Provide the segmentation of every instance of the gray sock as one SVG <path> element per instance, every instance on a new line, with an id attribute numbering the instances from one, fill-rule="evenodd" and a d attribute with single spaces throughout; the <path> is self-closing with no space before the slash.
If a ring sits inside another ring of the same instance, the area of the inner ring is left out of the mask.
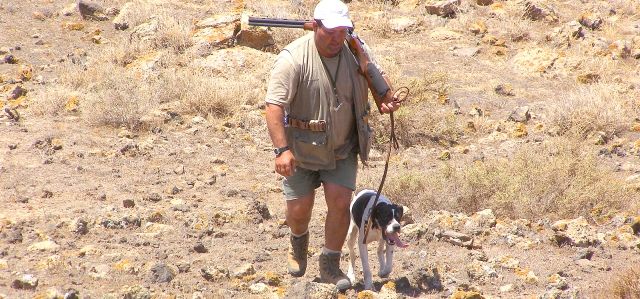
<path id="1" fill-rule="evenodd" d="M 325 247 L 323 247 L 322 250 L 322 254 L 326 255 L 331 254 L 341 254 L 341 251 L 337 251 L 329 249 Z"/>
<path id="2" fill-rule="evenodd" d="M 292 231 L 291 234 L 292 235 L 297 238 L 299 238 L 307 234 L 308 234 L 309 231 L 308 230 L 303 233 L 298 235 L 299 234 L 294 234 Z"/>

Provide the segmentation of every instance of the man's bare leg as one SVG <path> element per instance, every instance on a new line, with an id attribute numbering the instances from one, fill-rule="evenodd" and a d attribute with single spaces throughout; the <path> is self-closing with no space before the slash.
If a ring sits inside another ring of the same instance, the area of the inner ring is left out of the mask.
<path id="1" fill-rule="evenodd" d="M 327 183 L 323 183 L 327 208 L 327 216 L 325 222 L 325 245 L 322 253 L 319 257 L 319 267 L 321 280 L 326 283 L 330 283 L 335 284 L 338 290 L 342 291 L 351 287 L 351 283 L 349 279 L 340 269 L 340 264 L 341 250 L 345 240 L 350 222 L 349 215 L 349 207 L 351 198 L 352 190 L 348 188 L 335 184 Z"/>
<path id="2" fill-rule="evenodd" d="M 325 248 L 335 251 L 341 251 L 346 238 L 350 221 L 350 215 L 349 208 L 352 195 L 352 190 L 341 185 L 329 183 L 323 183 L 326 202 L 327 204 L 327 216 L 325 222 Z"/>
<path id="3" fill-rule="evenodd" d="M 309 194 L 294 200 L 288 200 L 287 204 L 286 219 L 291 231 L 290 240 L 290 245 L 287 257 L 287 268 L 289 273 L 295 277 L 301 277 L 306 273 L 309 239 L 308 226 L 310 221 L 314 200 L 314 191 Z"/>
<path id="4" fill-rule="evenodd" d="M 294 200 L 287 200 L 286 221 L 291 230 L 292 234 L 296 235 L 300 235 L 307 232 L 309 224 L 311 217 L 314 201 L 315 191 L 313 191 L 309 194 Z"/>

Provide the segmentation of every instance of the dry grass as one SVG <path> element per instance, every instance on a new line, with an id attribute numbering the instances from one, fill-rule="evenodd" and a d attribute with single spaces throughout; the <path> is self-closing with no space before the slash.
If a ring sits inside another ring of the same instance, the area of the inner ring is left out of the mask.
<path id="1" fill-rule="evenodd" d="M 634 266 L 621 273 L 618 273 L 608 285 L 606 289 L 602 291 L 600 295 L 604 298 L 625 299 L 636 299 L 640 298 L 640 269 L 636 266 Z"/>
<path id="2" fill-rule="evenodd" d="M 396 122 L 396 133 L 401 144 L 406 147 L 436 143 L 441 145 L 448 146 L 456 144 L 463 133 L 463 120 L 455 115 L 451 106 L 442 104 L 447 103 L 449 88 L 447 74 L 440 73 L 424 74 L 422 78 L 410 79 L 407 85 L 411 92 L 409 101 L 404 103 L 402 108 L 394 114 Z M 376 136 L 376 143 L 381 144 L 386 143 L 388 133 L 385 126 L 388 126 L 387 116 L 374 112 L 372 116 L 376 119 L 372 122 Z"/>
<path id="3" fill-rule="evenodd" d="M 551 128 L 556 128 L 559 134 L 573 134 L 581 137 L 585 137 L 591 133 L 599 131 L 605 132 L 608 136 L 612 136 L 628 129 L 639 111 L 632 97 L 627 97 L 616 92 L 615 85 L 603 83 L 578 88 L 572 91 L 560 94 L 557 102 L 549 106 L 549 111 L 548 116 Z"/>
<path id="4" fill-rule="evenodd" d="M 93 93 L 87 94 L 86 107 L 83 111 L 83 115 L 87 121 L 93 124 L 103 126 L 121 127 L 123 126 L 134 129 L 138 128 L 141 124 L 141 117 L 147 114 L 150 110 L 159 105 L 159 103 L 153 95 L 155 91 L 147 84 L 136 84 L 133 78 L 123 77 L 111 77 L 99 83 L 95 88 Z"/>
<path id="5" fill-rule="evenodd" d="M 73 96 L 80 98 L 80 93 L 74 91 L 67 87 L 59 85 L 40 93 L 34 100 L 35 102 L 31 110 L 36 116 L 58 116 L 68 112 L 65 108 L 65 106 Z"/>
<path id="6" fill-rule="evenodd" d="M 631 17 L 637 19 L 640 9 L 640 4 L 636 1 L 614 0 L 609 1 L 609 2 L 615 11 L 618 15 Z"/>
<path id="7" fill-rule="evenodd" d="M 216 78 L 205 73 L 197 72 L 181 74 L 190 80 L 184 82 L 184 92 L 180 97 L 183 109 L 187 113 L 195 113 L 203 115 L 211 115 L 215 117 L 222 117 L 230 115 L 243 105 L 256 105 L 258 101 L 264 98 L 264 94 L 262 90 L 248 90 L 244 80 L 231 80 L 220 78 Z"/>
<path id="8" fill-rule="evenodd" d="M 193 28 L 193 8 L 184 5 L 167 3 L 156 5 L 141 1 L 135 1 L 127 18 L 130 25 L 129 34 L 125 34 L 105 45 L 103 51 L 93 55 L 85 65 L 67 63 L 59 79 L 59 88 L 39 99 L 35 113 L 55 115 L 63 112 L 68 97 L 72 94 L 81 94 L 79 108 L 80 113 L 90 124 L 142 129 L 141 118 L 155 110 L 163 103 L 179 101 L 183 110 L 179 113 L 196 113 L 205 115 L 222 116 L 231 114 L 233 106 L 244 103 L 255 103 L 253 99 L 244 99 L 255 95 L 243 92 L 242 81 L 231 82 L 186 66 L 193 58 L 186 50 L 192 45 L 191 36 Z M 152 35 L 142 37 L 131 34 L 136 26 L 150 22 L 157 22 L 157 30 Z M 146 64 L 150 57 L 158 57 L 146 67 Z"/>
<path id="9" fill-rule="evenodd" d="M 629 209 L 634 208 L 631 203 L 639 199 L 639 195 L 624 190 L 622 181 L 600 166 L 591 150 L 580 141 L 564 138 L 556 138 L 540 146 L 527 145 L 519 148 L 512 158 L 496 158 L 482 162 L 478 161 L 466 164 L 454 164 L 454 162 L 440 162 L 435 170 L 424 173 L 420 170 L 402 170 L 392 171 L 385 189 L 388 195 L 409 203 L 419 211 L 423 212 L 434 209 L 442 209 L 472 213 L 485 208 L 492 208 L 498 215 L 516 218 L 538 219 L 545 217 L 559 218 L 566 217 L 574 218 L 578 215 L 588 215 L 590 210 L 599 203 L 613 209 Z"/>
<path id="10" fill-rule="evenodd" d="M 122 13 L 124 19 L 129 25 L 129 40 L 124 39 L 116 42 L 116 47 L 122 47 L 123 42 L 128 47 L 133 47 L 143 51 L 151 49 L 171 49 L 177 54 L 182 53 L 192 45 L 191 34 L 194 28 L 193 24 L 195 20 L 194 15 L 197 10 L 192 7 L 183 7 L 178 3 L 173 3 L 155 4 L 143 1 L 133 1 L 129 9 Z M 147 38 L 140 39 L 135 32 L 137 26 L 153 22 L 157 22 L 157 32 Z"/>

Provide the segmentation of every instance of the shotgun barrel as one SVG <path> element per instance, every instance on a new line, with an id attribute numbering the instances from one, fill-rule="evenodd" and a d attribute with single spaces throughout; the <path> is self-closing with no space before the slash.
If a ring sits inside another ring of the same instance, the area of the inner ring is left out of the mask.
<path id="1" fill-rule="evenodd" d="M 300 20 L 290 19 L 268 18 L 253 17 L 249 17 L 248 25 L 255 26 L 273 27 L 292 28 L 298 28 L 307 30 L 311 30 L 311 21 Z"/>

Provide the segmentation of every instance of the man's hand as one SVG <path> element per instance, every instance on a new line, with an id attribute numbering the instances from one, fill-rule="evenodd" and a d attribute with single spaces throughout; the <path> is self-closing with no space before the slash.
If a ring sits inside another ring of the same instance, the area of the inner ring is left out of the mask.
<path id="1" fill-rule="evenodd" d="M 394 101 L 393 101 L 386 103 L 382 103 L 380 107 L 381 112 L 384 113 L 390 113 L 395 111 L 399 109 L 401 105 L 400 102 L 396 102 L 394 98 Z"/>
<path id="2" fill-rule="evenodd" d="M 292 175 L 295 170 L 295 158 L 292 153 L 291 150 L 287 150 L 275 159 L 275 169 L 277 173 L 283 176 L 287 177 Z"/>

